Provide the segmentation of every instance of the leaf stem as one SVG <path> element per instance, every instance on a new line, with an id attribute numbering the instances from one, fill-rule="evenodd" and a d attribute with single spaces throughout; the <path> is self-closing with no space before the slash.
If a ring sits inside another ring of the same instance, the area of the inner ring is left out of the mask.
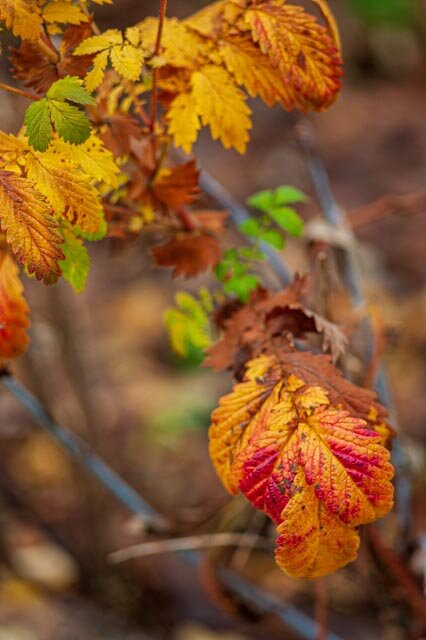
<path id="1" fill-rule="evenodd" d="M 2 89 L 7 91 L 24 97 L 30 100 L 39 100 L 39 96 L 36 95 L 21 89 L 15 88 L 8 85 L 4 83 L 0 82 L 0 89 Z"/>
<path id="2" fill-rule="evenodd" d="M 159 70 L 154 68 L 153 73 L 153 80 L 151 96 L 150 113 L 150 127 L 152 133 L 155 126 L 157 105 L 158 85 L 158 76 Z M 158 56 L 160 51 L 161 41 L 167 5 L 167 0 L 160 0 L 159 19 L 155 47 L 154 52 L 154 56 Z"/>

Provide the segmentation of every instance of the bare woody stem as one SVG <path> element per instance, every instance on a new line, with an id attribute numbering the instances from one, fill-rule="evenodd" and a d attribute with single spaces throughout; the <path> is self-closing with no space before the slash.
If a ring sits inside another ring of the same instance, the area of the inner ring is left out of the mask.
<path id="1" fill-rule="evenodd" d="M 152 132 L 155 126 L 157 105 L 158 83 L 158 76 L 159 70 L 154 68 L 153 75 L 150 110 L 150 128 Z M 167 0 L 160 0 L 159 18 L 157 34 L 154 52 L 154 56 L 158 56 L 160 51 L 161 42 L 165 17 L 167 6 Z"/>
<path id="2" fill-rule="evenodd" d="M 7 91 L 11 93 L 13 93 L 34 101 L 39 99 L 40 98 L 36 95 L 21 89 L 15 88 L 8 85 L 0 82 L 0 89 L 6 90 Z"/>

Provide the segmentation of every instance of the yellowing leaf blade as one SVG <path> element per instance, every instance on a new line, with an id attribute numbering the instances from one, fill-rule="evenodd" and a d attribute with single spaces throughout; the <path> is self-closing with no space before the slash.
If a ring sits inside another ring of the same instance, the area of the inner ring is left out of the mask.
<path id="1" fill-rule="evenodd" d="M 251 127 L 250 115 L 252 110 L 247 106 L 245 96 L 235 84 L 227 71 L 220 67 L 213 65 L 207 65 L 193 73 L 191 80 L 192 87 L 191 98 L 195 103 L 203 124 L 209 126 L 214 140 L 220 139 L 225 148 L 232 147 L 244 154 L 249 138 L 249 131 Z"/>
<path id="2" fill-rule="evenodd" d="M 42 196 L 35 189 L 32 183 L 28 180 L 5 171 L 0 171 L 0 221 L 2 230 L 6 233 L 7 242 L 18 257 L 21 263 L 27 267 L 29 273 L 34 273 L 38 279 L 43 279 L 46 284 L 54 283 L 61 273 L 58 261 L 64 257 L 61 249 L 62 239 L 58 231 L 58 225 L 51 214 L 51 209 Z"/>
<path id="3" fill-rule="evenodd" d="M 41 154 L 35 153 L 27 154 L 26 165 L 29 178 L 34 181 L 38 189 L 49 201 L 57 214 L 63 216 L 74 225 L 78 225 L 83 231 L 96 232 L 101 222 L 101 212 L 102 208 L 97 191 L 91 186 L 89 177 L 81 173 L 72 163 L 65 161 L 59 162 L 56 154 L 50 151 Z"/>
<path id="4" fill-rule="evenodd" d="M 20 37 L 25 40 L 32 41 L 38 40 L 40 33 L 42 23 L 42 19 L 40 15 L 40 10 L 36 3 L 32 0 L 0 0 L 0 19 L 5 21 L 6 27 L 11 30 L 15 36 Z"/>
<path id="5" fill-rule="evenodd" d="M 169 133 L 173 138 L 175 146 L 180 147 L 187 153 L 190 153 L 193 145 L 197 138 L 198 132 L 201 126 L 197 106 L 190 93 L 182 93 L 175 98 L 167 112 L 168 128 Z"/>

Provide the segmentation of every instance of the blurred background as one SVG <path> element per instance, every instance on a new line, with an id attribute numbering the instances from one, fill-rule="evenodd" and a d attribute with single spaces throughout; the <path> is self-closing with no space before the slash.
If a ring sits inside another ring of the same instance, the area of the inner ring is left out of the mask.
<path id="1" fill-rule="evenodd" d="M 276 567 L 270 551 L 208 550 L 198 570 L 188 567 L 174 554 L 164 553 L 112 566 L 107 553 L 144 539 L 144 523 L 133 517 L 35 425 L 6 390 L 0 389 L 0 640 L 142 640 L 149 638 L 184 640 L 298 638 L 272 615 L 261 615 L 219 589 L 213 565 L 224 560 L 266 591 L 314 616 L 314 587 L 310 581 L 290 580 Z M 195 290 L 209 280 L 201 277 L 194 283 L 172 280 L 167 270 L 155 270 L 142 238 L 124 247 L 108 239 L 91 247 L 92 266 L 86 291 L 77 296 L 65 282 L 48 288 L 27 279 L 25 286 L 32 312 L 31 349 L 14 367 L 14 372 L 42 401 L 56 419 L 82 436 L 170 522 L 174 536 L 231 529 L 267 533 L 264 520 L 241 500 L 228 498 L 217 479 L 208 458 L 207 435 L 210 412 L 232 383 L 229 376 L 198 368 L 195 357 L 182 363 L 173 356 L 161 318 L 177 289 Z M 385 355 L 395 406 L 411 471 L 413 499 L 407 507 L 411 518 L 404 551 L 407 568 L 421 581 L 424 568 L 415 543 L 426 533 L 425 395 L 426 307 L 425 273 L 426 193 L 426 5 L 424 0 L 341 0 L 331 3 L 342 32 L 345 70 L 343 94 L 329 112 L 309 116 L 338 202 L 347 211 L 362 250 L 363 285 L 387 345 Z M 251 99 L 255 119 L 252 139 L 245 157 L 223 149 L 204 132 L 195 148 L 200 163 L 241 200 L 260 189 L 291 183 L 309 194 L 311 202 L 300 211 L 307 222 L 320 213 L 303 156 L 294 138 L 294 121 L 279 108 L 271 109 Z M 358 561 L 326 580 L 331 628 L 345 640 L 398 640 L 426 638 L 421 627 L 392 578 L 374 562 L 365 542 Z M 157 12 L 157 1 L 119 0 L 95 9 L 100 29 L 127 26 Z M 26 101 L 1 92 L 0 109 L 4 131 L 16 132 L 21 124 Z M 293 269 L 305 270 L 308 266 L 304 239 L 286 247 L 283 257 Z M 185 16 L 206 3 L 199 0 L 169 0 L 168 15 Z M 396 515 L 387 517 L 383 534 L 390 543 L 398 525 Z M 4 46 L 0 72 L 2 81 L 11 82 Z"/>

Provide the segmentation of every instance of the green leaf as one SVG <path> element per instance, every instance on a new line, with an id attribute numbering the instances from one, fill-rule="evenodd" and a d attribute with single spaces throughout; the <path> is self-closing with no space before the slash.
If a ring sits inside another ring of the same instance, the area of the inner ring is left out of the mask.
<path id="1" fill-rule="evenodd" d="M 295 210 L 289 207 L 281 207 L 272 210 L 270 214 L 272 219 L 283 229 L 293 236 L 298 237 L 300 236 L 303 230 L 303 220 Z"/>
<path id="2" fill-rule="evenodd" d="M 26 128 L 26 135 L 28 136 L 29 144 L 35 149 L 42 152 L 46 150 L 50 144 L 52 133 L 52 129 L 49 114 L 49 109 L 48 102 L 45 98 L 32 103 L 26 111 L 24 121 Z"/>
<path id="3" fill-rule="evenodd" d="M 258 285 L 260 281 L 258 276 L 251 274 L 247 274 L 242 276 L 236 276 L 229 279 L 224 285 L 224 289 L 226 293 L 231 294 L 235 294 L 241 302 L 247 302 L 250 292 L 255 289 Z"/>
<path id="4" fill-rule="evenodd" d="M 165 314 L 165 322 L 168 329 L 171 344 L 174 351 L 182 357 L 187 357 L 195 352 L 201 353 L 209 346 L 211 341 L 210 337 L 209 322 L 208 316 L 200 302 L 194 297 L 188 293 L 182 291 L 177 293 L 175 297 L 176 307 L 168 309 Z"/>
<path id="5" fill-rule="evenodd" d="M 68 100 L 79 104 L 86 105 L 86 104 L 95 105 L 96 101 L 89 93 L 83 85 L 83 82 L 78 77 L 68 76 L 67 77 L 60 79 L 53 83 L 46 94 L 48 99 L 63 101 Z"/>
<path id="6" fill-rule="evenodd" d="M 58 134 L 62 138 L 67 142 L 74 144 L 81 144 L 89 138 L 91 129 L 89 121 L 86 115 L 78 108 L 65 102 L 61 102 L 57 100 L 49 100 L 49 104 L 50 114 Z"/>
<path id="7" fill-rule="evenodd" d="M 90 258 L 87 250 L 82 241 L 73 234 L 66 230 L 61 230 L 64 238 L 64 243 L 61 247 L 65 256 L 65 260 L 59 262 L 62 270 L 64 279 L 79 293 L 83 291 L 85 287 L 90 267 Z"/>
<path id="8" fill-rule="evenodd" d="M 251 237 L 258 238 L 262 232 L 262 227 L 258 220 L 254 218 L 249 218 L 239 225 L 239 229 L 248 236 Z"/>
<path id="9" fill-rule="evenodd" d="M 375 25 L 392 24 L 402 28 L 414 25 L 417 13 L 416 0 L 348 0 L 354 11 L 368 24 Z"/>
<path id="10" fill-rule="evenodd" d="M 260 239 L 264 242 L 270 245 L 279 250 L 283 249 L 285 244 L 285 240 L 281 233 L 272 229 L 264 231 L 260 236 Z"/>
<path id="11" fill-rule="evenodd" d="M 100 222 L 98 230 L 94 232 L 89 232 L 81 230 L 81 228 L 77 226 L 73 228 L 74 232 L 80 237 L 86 240 L 91 241 L 97 241 L 102 239 L 106 236 L 108 229 L 107 223 L 103 217 L 104 213 L 102 211 L 102 218 Z"/>
<path id="12" fill-rule="evenodd" d="M 249 247 L 242 247 L 239 251 L 240 256 L 250 261 L 261 261 L 265 260 L 265 256 L 263 252 L 259 248 L 255 246 Z"/>
<path id="13" fill-rule="evenodd" d="M 224 281 L 228 275 L 228 274 L 230 270 L 230 266 L 228 262 L 226 261 L 220 261 L 215 267 L 215 274 L 219 281 Z"/>
<path id="14" fill-rule="evenodd" d="M 247 203 L 248 205 L 261 211 L 268 212 L 274 203 L 272 190 L 264 190 L 254 194 L 247 199 Z"/>
<path id="15" fill-rule="evenodd" d="M 299 203 L 304 203 L 308 201 L 307 196 L 303 192 L 296 188 L 291 186 L 283 185 L 274 190 L 273 195 L 273 203 L 274 207 L 288 204 Z"/>

